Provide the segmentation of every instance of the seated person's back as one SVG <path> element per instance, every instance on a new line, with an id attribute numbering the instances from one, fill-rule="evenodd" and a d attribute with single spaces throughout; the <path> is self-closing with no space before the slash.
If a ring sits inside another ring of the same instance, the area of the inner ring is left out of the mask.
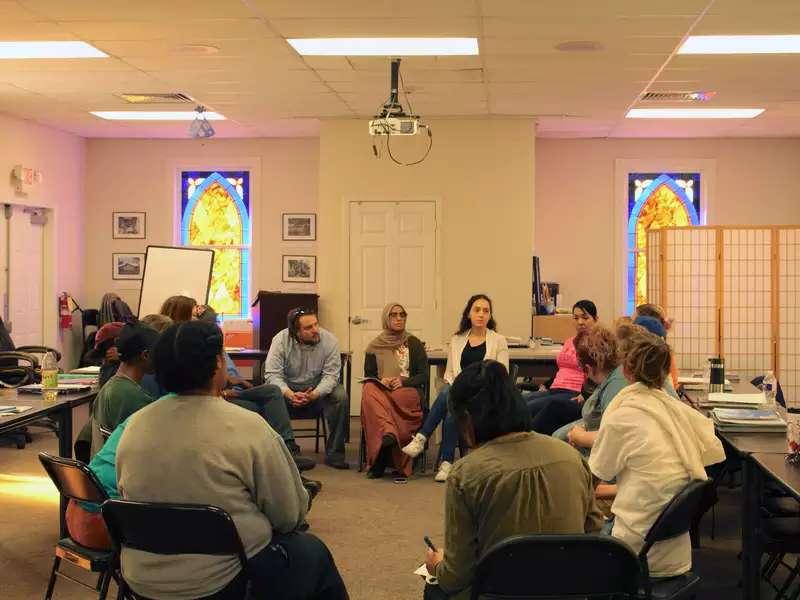
<path id="1" fill-rule="evenodd" d="M 98 393 L 92 408 L 91 423 L 92 434 L 91 445 L 91 456 L 96 455 L 106 439 L 101 430 L 112 431 L 132 414 L 152 402 L 154 398 L 141 387 L 141 381 L 145 374 L 152 371 L 150 354 L 159 337 L 159 333 L 153 329 L 140 323 L 122 326 L 116 341 L 116 345 L 120 360 L 119 369 L 102 387 Z"/>
<path id="2" fill-rule="evenodd" d="M 514 388 L 504 367 L 492 360 L 470 366 L 461 373 L 450 390 L 451 409 L 460 424 L 463 436 L 470 446 L 479 446 L 454 465 L 447 481 L 445 541 L 443 554 L 429 554 L 427 565 L 439 579 L 439 590 L 428 597 L 467 598 L 478 558 L 495 544 L 512 535 L 542 533 L 579 533 L 600 529 L 602 518 L 595 505 L 591 473 L 578 453 L 560 441 L 528 431 L 530 419 L 526 406 Z"/>
<path id="3" fill-rule="evenodd" d="M 290 454 L 279 435 L 258 415 L 226 402 L 219 393 L 227 377 L 220 330 L 214 324 L 199 322 L 184 322 L 167 329 L 153 352 L 158 382 L 170 393 L 135 414 L 129 421 L 116 453 L 120 493 L 125 499 L 153 502 L 208 504 L 220 507 L 232 517 L 249 561 L 257 564 L 247 569 L 258 598 L 264 596 L 264 589 L 275 589 L 274 598 L 283 598 L 273 579 L 299 585 L 290 573 L 280 572 L 279 565 L 268 563 L 276 572 L 267 572 L 265 554 L 273 555 L 281 535 L 295 531 L 306 515 L 309 499 Z M 196 598 L 215 594 L 232 584 L 242 570 L 237 556 L 178 555 L 166 557 L 126 548 L 122 552 L 122 573 L 135 592 L 150 598 Z M 281 552 L 295 564 L 323 565 L 327 579 L 309 574 L 303 584 L 313 586 L 313 593 L 296 597 L 311 597 L 326 586 L 344 589 L 335 568 L 321 560 L 315 561 L 302 552 L 318 552 L 331 557 L 320 541 L 296 535 L 283 543 Z M 344 597 L 335 593 L 330 598 Z"/>

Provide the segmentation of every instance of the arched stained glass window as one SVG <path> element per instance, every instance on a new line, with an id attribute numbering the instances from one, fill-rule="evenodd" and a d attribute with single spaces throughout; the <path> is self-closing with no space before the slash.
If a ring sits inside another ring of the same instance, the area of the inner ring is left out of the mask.
<path id="1" fill-rule="evenodd" d="M 646 250 L 647 232 L 651 229 L 679 226 L 695 226 L 701 224 L 700 173 L 628 173 L 627 267 L 627 314 L 631 314 L 636 306 L 647 301 L 647 275 Z"/>
<path id="2" fill-rule="evenodd" d="M 213 249 L 215 253 L 208 303 L 219 314 L 225 317 L 248 318 L 251 230 L 250 220 L 249 171 L 183 171 L 181 175 L 181 243 L 185 246 L 200 247 Z"/>

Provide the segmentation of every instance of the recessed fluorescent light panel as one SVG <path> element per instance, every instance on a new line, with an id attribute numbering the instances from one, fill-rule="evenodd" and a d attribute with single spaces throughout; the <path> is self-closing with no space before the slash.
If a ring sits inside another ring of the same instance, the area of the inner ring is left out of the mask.
<path id="1" fill-rule="evenodd" d="M 701 35 L 689 37 L 678 50 L 678 54 L 767 54 L 800 53 L 800 35 Z"/>
<path id="2" fill-rule="evenodd" d="M 0 59 L 61 59 L 84 58 L 105 58 L 109 56 L 92 45 L 79 41 L 6 41 L 0 43 Z"/>
<path id="3" fill-rule="evenodd" d="M 462 38 L 456 37 L 432 38 L 300 38 L 287 40 L 299 54 L 310 56 L 435 56 L 458 55 L 479 55 L 478 38 Z"/>
<path id="4" fill-rule="evenodd" d="M 92 111 L 91 114 L 104 119 L 111 120 L 150 121 L 191 121 L 198 117 L 198 111 Z M 208 120 L 226 120 L 226 118 L 218 113 L 214 112 L 203 112 L 202 115 Z"/>
<path id="5" fill-rule="evenodd" d="M 754 118 L 765 111 L 761 108 L 658 108 L 638 109 L 630 109 L 625 118 L 644 119 L 737 119 Z"/>

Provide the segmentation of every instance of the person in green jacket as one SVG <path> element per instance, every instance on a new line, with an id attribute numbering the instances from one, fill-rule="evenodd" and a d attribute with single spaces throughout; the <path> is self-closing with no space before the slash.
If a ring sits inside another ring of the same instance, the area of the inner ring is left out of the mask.
<path id="1" fill-rule="evenodd" d="M 150 354 L 159 338 L 159 332 L 141 323 L 129 323 L 122 328 L 117 338 L 116 345 L 121 362 L 116 374 L 105 383 L 98 393 L 92 409 L 91 421 L 92 433 L 91 454 L 92 458 L 106 441 L 101 429 L 112 431 L 123 421 L 136 411 L 151 403 L 154 399 L 140 385 L 145 374 L 152 372 Z"/>

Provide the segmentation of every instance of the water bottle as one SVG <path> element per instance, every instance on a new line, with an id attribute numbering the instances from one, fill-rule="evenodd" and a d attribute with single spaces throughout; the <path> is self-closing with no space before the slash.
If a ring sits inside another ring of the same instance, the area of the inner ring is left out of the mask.
<path id="1" fill-rule="evenodd" d="M 52 403 L 57 395 L 58 391 L 58 367 L 56 358 L 53 352 L 47 352 L 43 359 L 41 373 L 43 394 L 46 402 Z"/>
<path id="2" fill-rule="evenodd" d="M 777 381 L 773 372 L 774 371 L 768 371 L 763 379 L 762 385 L 766 401 L 767 407 L 774 410 L 775 408 L 775 401 L 777 390 Z"/>

